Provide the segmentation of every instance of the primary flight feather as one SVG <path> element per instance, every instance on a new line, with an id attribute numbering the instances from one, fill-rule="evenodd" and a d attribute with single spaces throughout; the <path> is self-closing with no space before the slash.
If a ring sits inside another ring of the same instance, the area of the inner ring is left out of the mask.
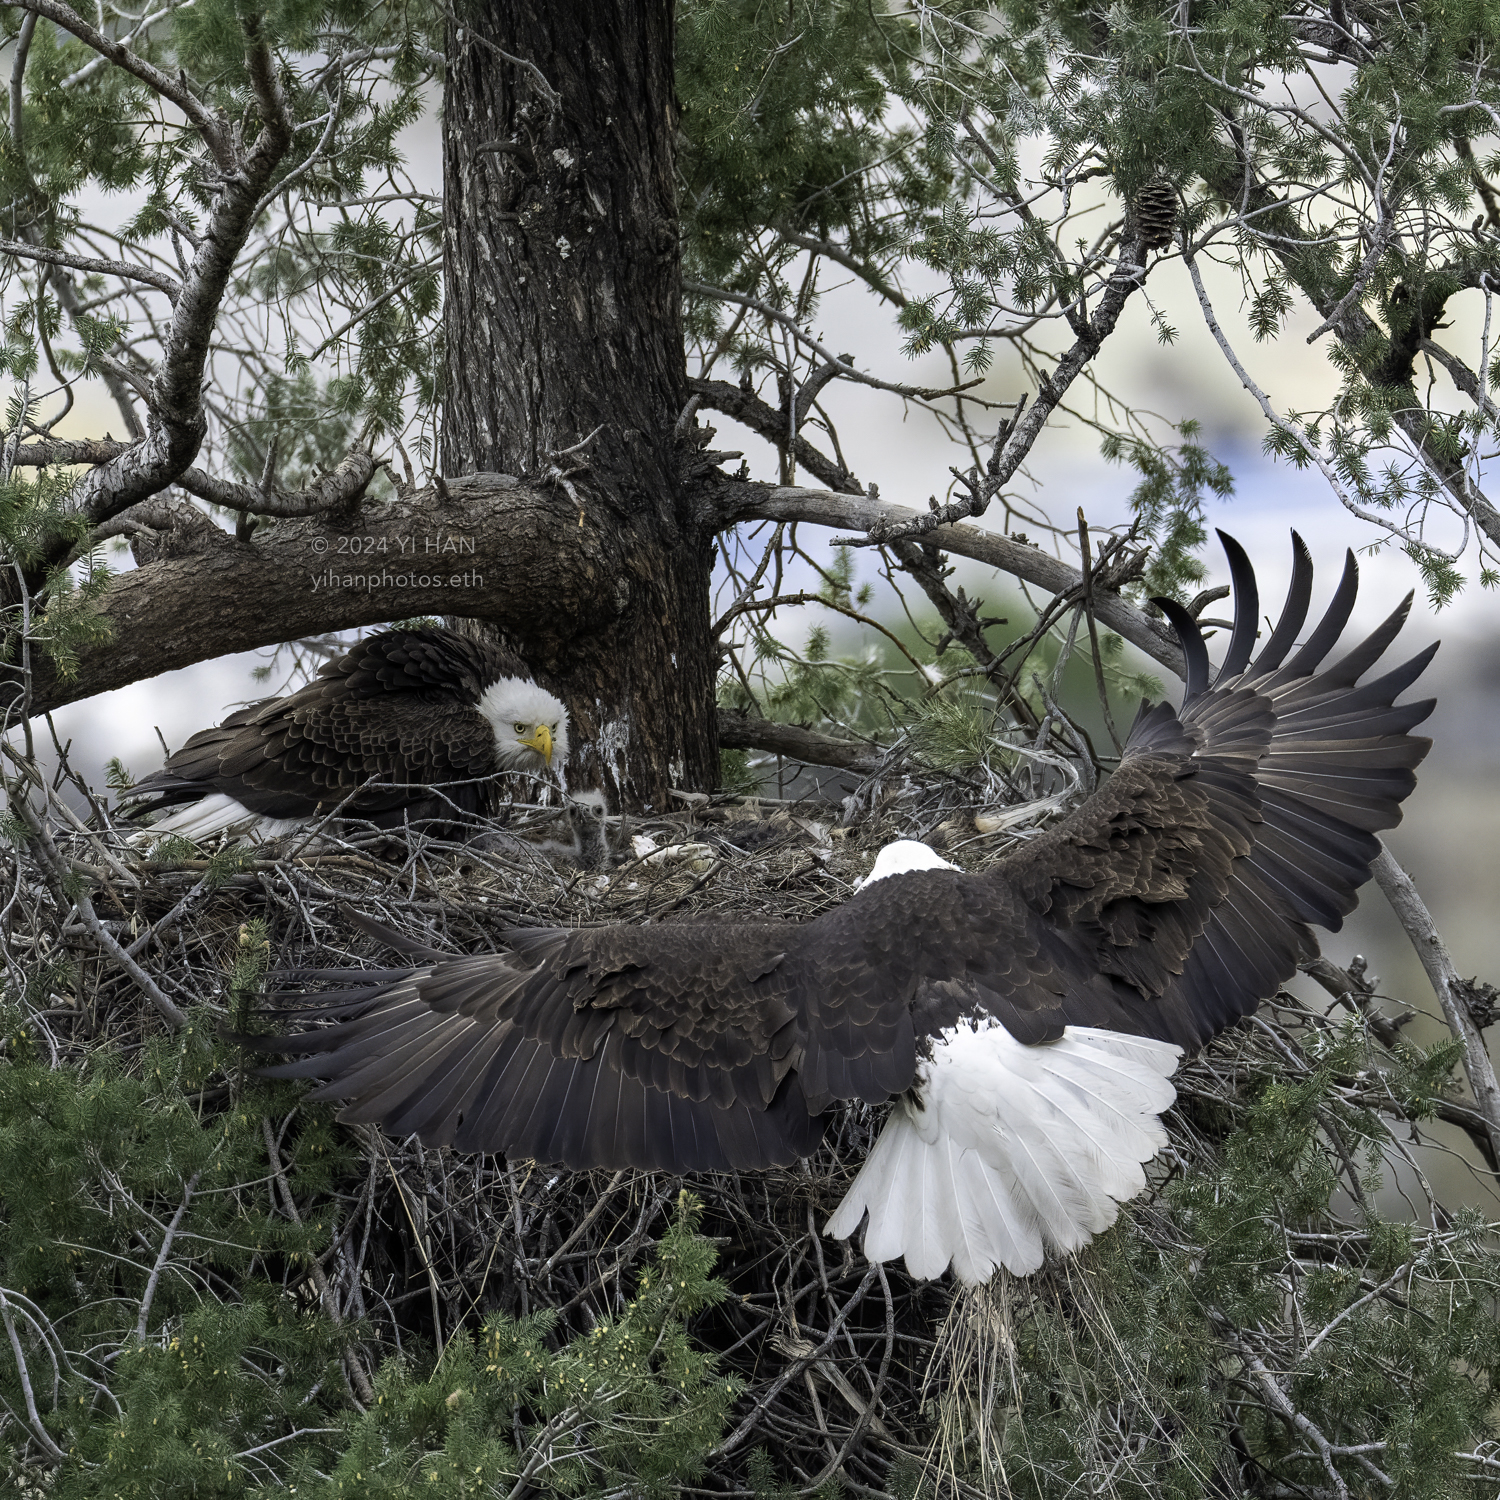
<path id="1" fill-rule="evenodd" d="M 889 845 L 852 899 L 811 922 L 713 922 L 510 933 L 510 952 L 455 959 L 425 952 L 420 967 L 338 975 L 353 987 L 325 998 L 336 1023 L 254 1045 L 294 1056 L 271 1073 L 324 1080 L 312 1097 L 344 1101 L 342 1117 L 427 1141 L 586 1169 L 736 1170 L 788 1163 L 813 1151 L 838 1101 L 895 1102 L 884 1130 L 826 1229 L 845 1238 L 864 1226 L 864 1252 L 875 1261 L 903 1256 L 914 1275 L 983 1282 L 999 1265 L 1021 1275 L 1098 1234 L 1145 1184 L 1145 1166 L 1166 1142 L 1160 1118 L 1175 1097 L 1170 1078 L 1181 1058 L 1254 1009 L 1317 950 L 1309 924 L 1338 929 L 1379 851 L 1377 831 L 1394 825 L 1430 741 L 1409 734 L 1433 703 L 1395 704 L 1437 648 L 1358 686 L 1401 628 L 1411 597 L 1366 639 L 1323 668 L 1351 614 L 1358 580 L 1352 553 L 1329 609 L 1301 647 L 1313 569 L 1298 537 L 1288 602 L 1258 654 L 1255 577 L 1240 547 L 1224 537 L 1236 591 L 1234 629 L 1215 677 L 1197 623 L 1176 604 L 1162 603 L 1182 642 L 1189 675 L 1182 709 L 1142 706 L 1115 775 L 1074 812 L 979 875 L 960 872 L 919 843 Z"/>

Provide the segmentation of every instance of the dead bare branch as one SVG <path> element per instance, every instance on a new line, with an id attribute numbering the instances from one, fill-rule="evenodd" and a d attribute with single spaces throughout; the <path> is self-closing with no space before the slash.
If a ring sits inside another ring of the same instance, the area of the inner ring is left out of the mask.
<path id="1" fill-rule="evenodd" d="M 725 525 L 751 518 L 807 522 L 834 528 L 858 529 L 868 534 L 880 521 L 898 525 L 920 514 L 875 497 L 843 495 L 821 490 L 776 487 L 747 481 L 726 483 L 715 495 Z M 1057 596 L 1082 589 L 1083 572 L 1035 547 L 971 526 L 947 525 L 930 532 L 927 539 L 945 551 L 988 564 Z M 1097 618 L 1179 677 L 1184 673 L 1180 649 L 1169 630 L 1118 595 L 1101 588 L 1093 594 Z"/>
<path id="2" fill-rule="evenodd" d="M 1478 1110 L 1489 1131 L 1491 1157 L 1500 1161 L 1500 1085 L 1481 1033 L 1461 1000 L 1465 985 L 1434 922 L 1414 883 L 1386 848 L 1374 864 L 1374 876 L 1406 932 L 1431 983 L 1451 1034 L 1464 1044 L 1465 1068 Z"/>
<path id="3" fill-rule="evenodd" d="M 718 713 L 718 736 L 721 747 L 766 750 L 793 760 L 834 767 L 866 775 L 878 771 L 885 762 L 885 752 L 878 747 L 835 738 L 779 721 L 753 719 L 730 710 L 720 709 Z"/>

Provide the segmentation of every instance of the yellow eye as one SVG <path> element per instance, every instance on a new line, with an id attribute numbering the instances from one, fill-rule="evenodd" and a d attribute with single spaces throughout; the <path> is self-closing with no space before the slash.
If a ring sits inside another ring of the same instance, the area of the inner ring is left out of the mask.
<path id="1" fill-rule="evenodd" d="M 526 734 L 528 727 L 525 723 L 515 723 L 513 726 L 515 733 L 519 736 L 523 736 Z"/>

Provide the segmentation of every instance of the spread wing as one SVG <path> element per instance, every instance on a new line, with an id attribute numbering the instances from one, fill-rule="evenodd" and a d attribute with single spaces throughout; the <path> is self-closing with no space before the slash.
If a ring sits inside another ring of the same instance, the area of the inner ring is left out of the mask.
<path id="1" fill-rule="evenodd" d="M 525 956 L 487 955 L 357 976 L 367 987 L 330 996 L 332 1013 L 354 1018 L 286 1041 L 256 1038 L 251 1045 L 301 1055 L 300 1061 L 269 1071 L 278 1076 L 321 1076 L 331 1080 L 315 1096 L 348 1100 L 343 1119 L 380 1122 L 396 1133 L 418 1132 L 425 1141 L 584 1165 L 666 1167 L 685 1160 L 709 1170 L 787 1162 L 812 1149 L 819 1133 L 792 1065 L 797 1018 L 786 999 L 781 942 L 793 929 L 741 926 L 710 933 L 686 925 L 641 932 L 625 928 L 524 935 Z"/>
<path id="2" fill-rule="evenodd" d="M 1311 558 L 1295 533 L 1293 582 L 1280 621 L 1253 661 L 1257 605 L 1253 572 L 1239 545 L 1221 534 L 1236 585 L 1236 622 L 1223 665 L 1212 688 L 1200 635 L 1182 609 L 1162 601 L 1187 649 L 1190 676 L 1180 725 L 1199 745 L 1192 763 L 1211 766 L 1209 792 L 1215 820 L 1235 823 L 1234 837 L 1251 843 L 1225 867 L 1214 857 L 1197 877 L 1223 889 L 1184 948 L 1180 933 L 1156 922 L 1177 917 L 1183 907 L 1162 908 L 1132 892 L 1102 906 L 1102 920 L 1143 936 L 1116 949 L 1136 994 L 1136 1031 L 1194 1049 L 1255 1007 L 1318 951 L 1311 925 L 1338 931 L 1381 849 L 1376 832 L 1396 825 L 1431 741 L 1408 732 L 1431 714 L 1432 699 L 1396 706 L 1394 699 L 1417 679 L 1437 649 L 1435 643 L 1392 671 L 1356 687 L 1394 640 L 1411 609 L 1409 594 L 1377 629 L 1326 668 L 1321 665 L 1338 642 L 1354 606 L 1359 575 L 1352 552 L 1330 606 L 1303 646 L 1292 649 L 1306 618 L 1312 578 Z M 1252 799 L 1233 814 L 1225 756 L 1242 757 L 1251 739 L 1251 699 L 1270 710 L 1270 738 L 1254 761 Z M 1149 715 L 1137 730 L 1145 754 L 1148 736 L 1171 732 L 1149 728 Z"/>
<path id="3" fill-rule="evenodd" d="M 979 978 L 993 995 L 1038 1012 L 1054 999 L 1036 941 L 1042 927 L 1008 889 L 943 869 L 873 883 L 839 909 L 807 925 L 705 923 L 512 933 L 513 952 L 358 975 L 363 987 L 324 998 L 339 1023 L 288 1039 L 251 1038 L 252 1047 L 298 1056 L 272 1075 L 328 1079 L 313 1097 L 346 1100 L 342 1117 L 467 1150 L 490 1150 L 578 1167 L 633 1166 L 681 1171 L 739 1169 L 789 1163 L 816 1147 L 828 1108 L 839 1098 L 882 1103 L 912 1083 L 920 1034 L 933 1018 L 911 1003 L 920 984 L 941 986 Z M 922 907 L 920 940 L 913 941 L 913 903 Z"/>
<path id="4" fill-rule="evenodd" d="M 584 1167 L 743 1168 L 787 1161 L 810 1150 L 835 1099 L 885 1100 L 910 1088 L 935 1041 L 996 1021 L 1025 1046 L 1057 1040 L 1071 1026 L 1197 1047 L 1273 992 L 1313 944 L 1308 923 L 1338 926 L 1379 849 L 1373 831 L 1393 825 L 1429 742 L 1408 734 L 1432 704 L 1392 705 L 1430 658 L 1430 650 L 1365 687 L 1354 686 L 1397 634 L 1410 602 L 1328 670 L 1317 670 L 1347 623 L 1357 580 L 1352 554 L 1332 606 L 1302 648 L 1291 650 L 1306 618 L 1312 568 L 1298 538 L 1293 586 L 1279 624 L 1253 663 L 1258 603 L 1249 562 L 1226 537 L 1237 588 L 1236 625 L 1215 680 L 1195 621 L 1168 602 L 1190 669 L 1183 709 L 1142 708 L 1116 775 L 1070 817 L 982 875 L 927 868 L 874 881 L 843 906 L 808 924 L 702 924 L 512 934 L 512 952 L 371 973 L 329 1005 L 335 1024 L 258 1045 L 296 1057 L 274 1073 L 324 1079 L 316 1097 L 346 1100 L 345 1116 L 438 1142 Z"/>
<path id="5" fill-rule="evenodd" d="M 1351 552 L 1330 607 L 1303 646 L 1292 649 L 1307 616 L 1313 571 L 1306 547 L 1294 533 L 1294 576 L 1280 621 L 1253 662 L 1258 604 L 1254 574 L 1239 544 L 1221 533 L 1235 583 L 1235 623 L 1223 663 L 1211 684 L 1204 640 L 1190 616 L 1172 601 L 1158 601 L 1178 631 L 1190 672 L 1183 708 L 1142 708 L 1115 778 L 1078 811 L 1002 863 L 1000 870 L 1090 968 L 1112 979 L 1115 1010 L 1065 1003 L 1060 1015 L 1071 1024 L 1100 1025 L 1196 1049 L 1270 995 L 1317 949 L 1310 925 L 1338 930 L 1381 849 L 1375 832 L 1395 825 L 1431 741 L 1408 733 L 1432 711 L 1432 699 L 1397 707 L 1393 700 L 1420 675 L 1436 650 L 1436 643 L 1383 677 L 1355 686 L 1397 636 L 1411 607 L 1410 594 L 1370 636 L 1320 671 L 1347 623 L 1357 594 L 1358 570 Z"/>
<path id="6" fill-rule="evenodd" d="M 216 792 L 230 796 L 253 813 L 272 818 L 312 817 L 346 802 L 351 815 L 398 821 L 403 810 L 415 819 L 452 817 L 453 809 L 476 812 L 484 801 L 480 781 L 497 773 L 494 732 L 475 706 L 484 687 L 484 671 L 495 669 L 502 652 L 446 631 L 391 631 L 371 637 L 323 668 L 318 678 L 287 698 L 268 700 L 234 712 L 219 726 L 196 734 L 169 759 L 165 768 L 139 783 L 132 796 L 150 799 L 140 812 L 154 812 Z M 446 795 L 421 796 L 412 789 L 446 785 Z"/>

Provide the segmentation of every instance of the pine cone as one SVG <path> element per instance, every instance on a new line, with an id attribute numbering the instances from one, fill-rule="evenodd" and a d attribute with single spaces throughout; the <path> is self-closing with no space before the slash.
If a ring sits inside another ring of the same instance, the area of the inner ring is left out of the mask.
<path id="1" fill-rule="evenodd" d="M 1175 187 L 1165 177 L 1158 177 L 1145 184 L 1135 195 L 1134 206 L 1144 245 L 1147 250 L 1162 249 L 1171 244 L 1178 210 L 1178 196 Z"/>

